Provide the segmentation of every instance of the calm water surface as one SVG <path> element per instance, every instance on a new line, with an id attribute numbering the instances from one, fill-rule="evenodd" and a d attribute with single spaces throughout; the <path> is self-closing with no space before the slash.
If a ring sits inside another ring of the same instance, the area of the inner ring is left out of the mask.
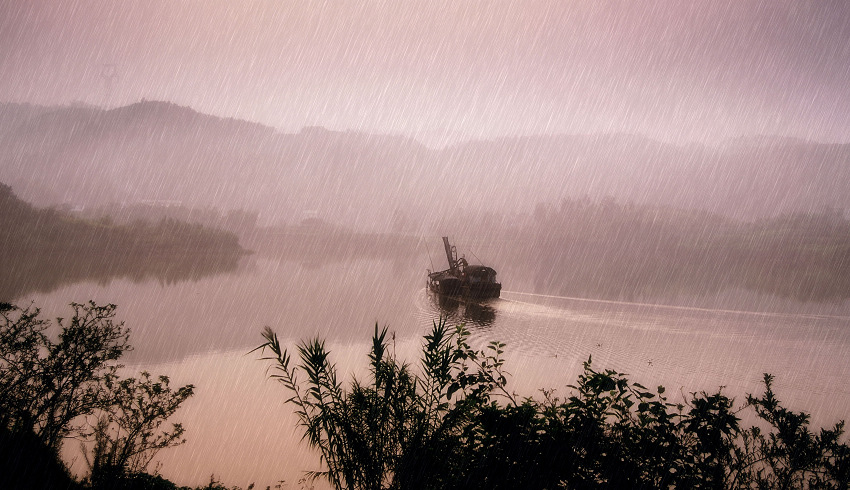
<path id="1" fill-rule="evenodd" d="M 69 285 L 57 290 L 16 299 L 20 305 L 33 300 L 48 317 L 68 316 L 68 302 L 93 300 L 118 304 L 118 316 L 130 327 L 133 350 L 126 359 L 128 373 L 144 370 L 170 376 L 174 384 L 194 383 L 197 393 L 174 418 L 188 428 L 186 445 L 160 453 L 160 473 L 179 484 L 200 485 L 214 474 L 226 484 L 245 486 L 254 481 L 260 489 L 284 481 L 282 488 L 297 488 L 302 471 L 318 468 L 318 458 L 302 441 L 282 387 L 267 379 L 267 364 L 248 352 L 261 343 L 260 330 L 267 324 L 289 345 L 314 336 L 325 338 L 344 380 L 362 372 L 375 322 L 394 331 L 397 356 L 414 361 L 421 337 L 441 314 L 471 327 L 474 342 L 505 341 L 512 389 L 522 395 L 535 395 L 540 388 L 552 388 L 565 395 L 590 355 L 596 368 L 614 368 L 646 386 L 665 385 L 672 399 L 694 391 L 723 389 L 741 402 L 747 392 L 758 392 L 764 371 L 776 375 L 775 391 L 790 408 L 811 412 L 814 424 L 831 424 L 850 415 L 850 318 L 837 316 L 769 314 L 572 299 L 526 293 L 531 289 L 503 276 L 503 298 L 479 305 L 440 302 L 424 289 L 426 257 L 413 257 L 409 261 L 351 260 L 316 265 L 258 256 L 245 257 L 237 272 L 178 283 L 136 282 L 121 279 Z M 83 458 L 68 451 L 77 471 L 84 472 Z"/>

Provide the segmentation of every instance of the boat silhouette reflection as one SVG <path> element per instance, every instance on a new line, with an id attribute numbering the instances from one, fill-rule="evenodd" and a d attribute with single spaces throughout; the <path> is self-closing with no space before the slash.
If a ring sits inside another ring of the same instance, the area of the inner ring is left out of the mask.
<path id="1" fill-rule="evenodd" d="M 451 323 L 464 323 L 469 327 L 477 327 L 488 328 L 496 321 L 496 309 L 486 302 L 471 301 L 460 298 L 448 296 L 432 292 L 428 293 L 435 310 L 439 311 L 440 315 L 445 318 Z"/>

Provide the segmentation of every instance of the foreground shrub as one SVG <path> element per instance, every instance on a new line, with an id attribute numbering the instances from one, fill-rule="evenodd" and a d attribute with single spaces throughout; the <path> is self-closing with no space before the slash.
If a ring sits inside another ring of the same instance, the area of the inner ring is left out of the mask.
<path id="1" fill-rule="evenodd" d="M 782 408 L 772 389 L 773 377 L 765 374 L 762 396 L 747 395 L 747 404 L 736 410 L 734 400 L 721 393 L 692 393 L 686 404 L 669 404 L 661 385 L 652 391 L 613 370 L 595 371 L 589 358 L 570 395 L 563 400 L 544 390 L 543 400 L 517 400 L 506 388 L 502 344 L 495 341 L 482 350 L 469 347 L 469 332 L 462 326 L 451 328 L 441 319 L 424 338 L 419 370 L 399 361 L 388 351 L 387 330 L 374 329 L 368 383 L 354 379 L 345 391 L 322 341 L 316 340 L 299 344 L 297 366 L 269 328 L 262 333 L 266 342 L 256 349 L 272 354 L 264 359 L 274 361 L 273 378 L 281 382 L 290 394 L 308 443 L 319 450 L 326 470 L 309 473 L 314 478 L 325 478 L 336 488 L 362 489 L 453 488 L 473 489 L 514 488 L 587 488 L 838 489 L 850 486 L 850 448 L 841 440 L 844 432 L 843 421 L 814 435 L 808 427 L 809 415 Z M 759 425 L 744 429 L 740 427 L 739 410 L 754 410 Z"/>
<path id="2" fill-rule="evenodd" d="M 271 352 L 276 368 L 273 378 L 281 382 L 292 395 L 288 401 L 294 404 L 308 443 L 319 450 L 328 470 L 312 473 L 312 477 L 324 477 L 337 488 L 364 489 L 426 487 L 447 487 L 467 447 L 467 440 L 475 429 L 482 409 L 488 406 L 494 391 L 504 391 L 505 378 L 501 371 L 501 344 L 491 344 L 486 352 L 471 349 L 467 343 L 469 333 L 461 328 L 453 331 L 441 320 L 425 338 L 420 376 L 409 365 L 398 362 L 388 350 L 387 330 L 375 328 L 370 355 L 370 380 L 365 384 L 355 379 L 348 392 L 343 390 L 323 343 L 317 340 L 301 344 L 298 348 L 301 364 L 292 367 L 290 356 L 269 328 L 263 334 L 266 341 L 260 348 Z M 299 384 L 299 376 L 306 376 L 306 385 Z"/>
<path id="3" fill-rule="evenodd" d="M 39 317 L 40 309 L 30 307 L 22 309 L 12 305 L 4 305 L 0 330 L 0 421 L 11 430 L 32 430 L 47 447 L 58 451 L 64 439 L 80 429 L 74 425 L 80 418 L 108 405 L 111 399 L 106 385 L 117 377 L 117 370 L 122 366 L 116 362 L 130 347 L 128 342 L 129 332 L 122 323 L 113 322 L 115 305 L 100 306 L 91 304 L 72 304 L 73 315 L 67 323 L 61 318 L 55 320 L 60 330 L 55 342 L 45 332 L 52 323 Z"/>
<path id="4" fill-rule="evenodd" d="M 90 456 L 84 452 L 91 471 L 90 480 L 94 487 L 111 487 L 118 481 L 131 479 L 137 481 L 146 478 L 145 471 L 155 456 L 160 450 L 182 444 L 184 429 L 181 424 L 173 424 L 169 430 L 161 429 L 162 424 L 173 415 L 183 402 L 193 395 L 194 387 L 189 385 L 173 390 L 169 387 L 170 379 L 162 375 L 155 381 L 148 372 L 142 372 L 139 378 L 127 378 L 115 383 L 110 381 L 107 386 L 113 397 L 112 402 L 107 409 L 101 411 L 91 432 L 84 435 L 94 440 Z"/>
<path id="5" fill-rule="evenodd" d="M 100 306 L 90 302 L 86 304 L 72 304 L 73 314 L 69 320 L 57 318 L 58 333 L 54 341 L 48 334 L 52 322 L 40 318 L 40 309 L 32 307 L 23 308 L 0 302 L 0 428 L 4 441 L 16 441 L 34 457 L 18 457 L 16 473 L 41 478 L 37 473 L 43 464 L 62 465 L 58 455 L 64 441 L 69 438 L 87 440 L 92 444 L 82 448 L 92 471 L 86 483 L 95 488 L 124 488 L 131 482 L 138 489 L 148 465 L 159 450 L 181 444 L 183 429 L 178 423 L 165 431 L 161 426 L 193 392 L 192 384 L 172 390 L 167 377 L 153 378 L 144 371 L 139 378 L 121 379 L 118 374 L 120 357 L 130 349 L 128 328 L 114 321 L 116 305 Z M 36 485 L 39 480 L 15 477 L 24 487 Z M 64 486 L 51 484 L 48 488 Z"/>

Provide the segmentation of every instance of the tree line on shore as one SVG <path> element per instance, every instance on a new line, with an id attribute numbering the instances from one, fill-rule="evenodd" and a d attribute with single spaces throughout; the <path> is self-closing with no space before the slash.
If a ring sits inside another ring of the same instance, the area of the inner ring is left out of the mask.
<path id="1" fill-rule="evenodd" d="M 539 204 L 531 221 L 511 234 L 529 237 L 536 262 L 528 265 L 533 270 L 535 287 L 550 294 L 613 300 L 663 302 L 716 295 L 733 289 L 800 302 L 842 302 L 850 298 L 850 222 L 840 210 L 829 208 L 744 221 L 703 211 L 643 206 L 606 199 L 596 201 L 573 199 L 554 205 Z"/>
<path id="2" fill-rule="evenodd" d="M 533 213 L 515 216 L 464 215 L 438 222 L 435 227 L 460 233 L 477 246 L 468 248 L 509 274 L 514 283 L 524 283 L 539 293 L 596 299 L 697 304 L 733 297 L 738 303 L 723 307 L 748 308 L 743 296 L 781 298 L 783 304 L 822 303 L 838 307 L 850 297 L 850 220 L 840 210 L 829 208 L 764 218 L 748 222 L 707 212 L 618 202 L 611 198 L 595 199 L 565 199 L 558 203 L 540 203 Z M 239 240 L 257 252 L 311 264 L 365 257 L 406 261 L 420 253 L 422 236 L 361 232 L 325 222 L 276 228 L 255 228 L 256 215 L 242 210 L 202 221 L 208 225 L 228 226 L 231 232 L 188 221 L 192 211 L 183 207 L 164 214 L 140 213 L 86 219 L 59 209 L 39 209 L 17 198 L 8 185 L 0 184 L 0 224 L 6 231 L 0 249 L 0 262 L 8 264 L 0 278 L 0 301 L 10 301 L 32 291 L 49 291 L 60 285 L 80 280 L 125 277 L 137 280 L 153 277 L 169 282 L 236 270 L 238 259 L 246 253 Z M 154 216 L 165 217 L 157 222 L 135 218 Z"/>
<path id="3" fill-rule="evenodd" d="M 236 269 L 238 259 L 246 253 L 235 234 L 170 218 L 154 222 L 140 220 L 127 224 L 118 224 L 106 216 L 96 220 L 81 219 L 67 212 L 51 208 L 37 208 L 19 199 L 7 185 L 0 183 L 0 226 L 5 231 L 0 240 L 0 263 L 5 264 L 0 274 L 0 301 L 10 301 L 32 291 L 48 291 L 64 284 L 89 279 L 128 277 L 134 280 L 156 277 L 168 282 L 196 278 L 209 274 Z"/>

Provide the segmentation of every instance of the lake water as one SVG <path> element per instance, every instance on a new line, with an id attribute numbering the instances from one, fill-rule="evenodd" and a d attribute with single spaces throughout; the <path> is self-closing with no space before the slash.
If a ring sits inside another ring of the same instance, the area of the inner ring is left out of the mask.
<path id="1" fill-rule="evenodd" d="M 174 385 L 194 383 L 197 392 L 173 418 L 186 426 L 186 445 L 159 453 L 160 473 L 180 485 L 201 485 L 213 474 L 227 485 L 273 486 L 283 479 L 282 488 L 300 488 L 298 480 L 304 470 L 319 469 L 317 456 L 303 443 L 293 415 L 283 401 L 288 397 L 284 389 L 267 378 L 268 363 L 247 352 L 262 343 L 260 332 L 268 324 L 288 346 L 315 336 L 324 337 L 344 380 L 363 371 L 375 323 L 394 331 L 397 356 L 414 362 L 423 335 L 441 314 L 469 326 L 476 344 L 498 339 L 506 344 L 507 368 L 512 374 L 508 386 L 521 395 L 535 395 L 540 388 L 553 388 L 564 396 L 590 355 L 597 369 L 611 368 L 629 374 L 630 379 L 648 386 L 665 385 L 672 400 L 692 392 L 719 388 L 742 403 L 746 393 L 760 393 L 762 372 L 776 375 L 775 390 L 789 409 L 809 411 L 815 425 L 831 424 L 850 415 L 850 318 L 842 316 L 760 313 L 575 299 L 532 294 L 529 284 L 515 283 L 508 274 L 501 274 L 503 297 L 482 305 L 442 304 L 425 290 L 426 255 L 413 254 L 409 259 L 380 260 L 358 258 L 314 264 L 261 254 L 244 257 L 236 271 L 182 281 L 111 279 L 66 285 L 47 293 L 30 293 L 16 300 L 20 305 L 33 301 L 47 317 L 68 316 L 67 303 L 91 300 L 118 304 L 118 316 L 130 329 L 135 350 L 126 357 L 127 373 L 145 370 L 170 376 Z M 84 461 L 70 449 L 67 453 L 76 471 L 84 473 Z"/>

